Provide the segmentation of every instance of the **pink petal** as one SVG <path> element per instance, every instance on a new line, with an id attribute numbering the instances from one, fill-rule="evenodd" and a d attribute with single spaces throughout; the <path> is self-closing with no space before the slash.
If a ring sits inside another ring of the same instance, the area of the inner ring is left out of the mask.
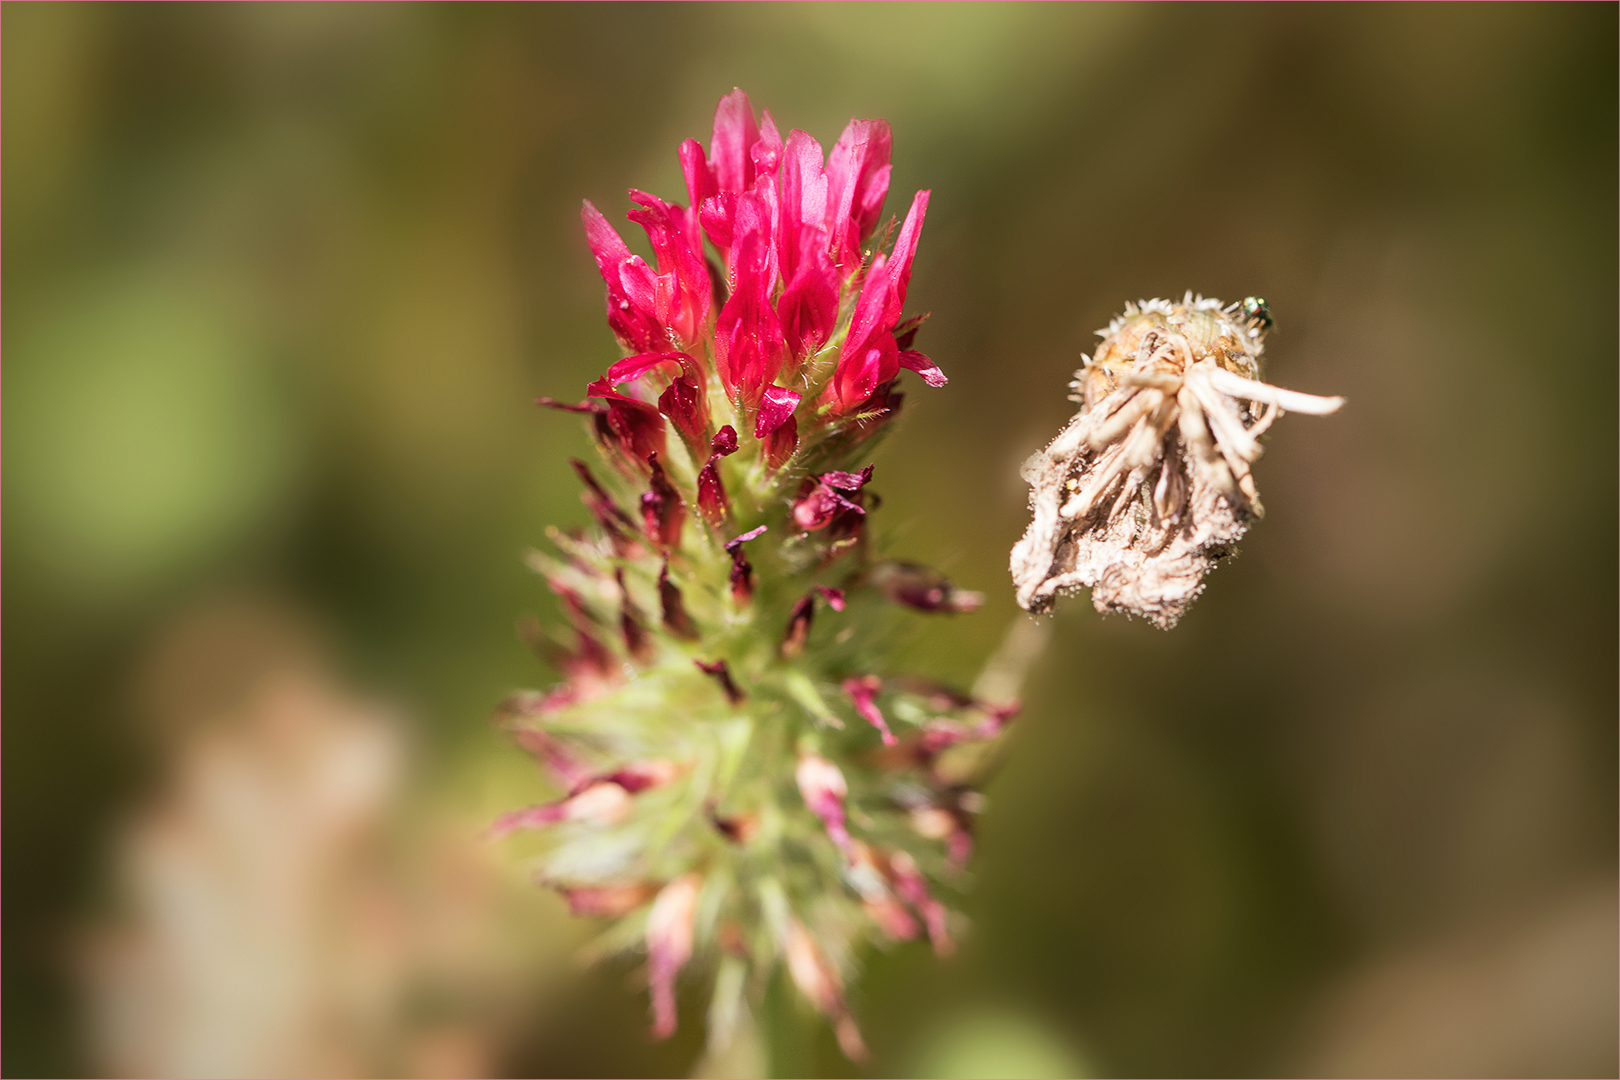
<path id="1" fill-rule="evenodd" d="M 486 830 L 486 837 L 492 840 L 498 840 L 517 830 L 539 828 L 563 820 L 566 815 L 566 799 L 557 802 L 534 806 L 500 815 Z"/>
<path id="2" fill-rule="evenodd" d="M 858 179 L 852 207 L 852 222 L 857 226 L 859 242 L 863 243 L 871 235 L 879 220 L 891 177 L 892 133 L 887 121 L 871 120 L 867 135 L 868 147 L 862 171 Z"/>
<path id="3" fill-rule="evenodd" d="M 871 399 L 879 387 L 889 382 L 898 371 L 898 351 L 890 334 L 883 333 L 861 354 L 847 362 L 842 357 L 829 388 L 835 412 L 839 414 L 854 412 Z"/>
<path id="4" fill-rule="evenodd" d="M 958 589 L 939 571 L 917 564 L 898 561 L 881 561 L 870 569 L 870 580 L 887 599 L 922 611 L 953 613 L 970 612 L 983 605 L 983 594 Z"/>
<path id="5" fill-rule="evenodd" d="M 728 456 L 736 452 L 739 444 L 735 430 L 730 424 L 722 426 L 711 442 L 711 451 L 713 455 L 720 457 Z"/>
<path id="6" fill-rule="evenodd" d="M 664 759 L 642 759 L 628 762 L 603 779 L 616 784 L 631 794 L 667 784 L 680 775 L 683 769 L 674 762 Z"/>
<path id="7" fill-rule="evenodd" d="M 629 189 L 629 198 L 640 208 L 627 215 L 630 220 L 642 226 L 654 250 L 660 274 L 673 269 L 673 252 L 669 246 L 673 238 L 678 235 L 671 217 L 671 207 L 656 196 L 636 189 Z"/>
<path id="8" fill-rule="evenodd" d="M 913 261 L 930 197 L 932 191 L 925 189 L 917 192 L 896 240 L 888 262 L 888 270 L 891 282 L 890 303 L 893 309 L 893 321 L 897 322 L 905 297 L 911 275 Z"/>
<path id="9" fill-rule="evenodd" d="M 749 602 L 752 595 L 752 566 L 748 561 L 742 550 L 742 544 L 757 537 L 767 531 L 767 526 L 762 525 L 725 543 L 725 550 L 732 556 L 733 564 L 729 578 L 734 598 L 738 604 Z"/>
<path id="10" fill-rule="evenodd" d="M 852 842 L 846 827 L 843 800 L 847 792 L 847 785 L 841 771 L 830 762 L 814 754 L 806 754 L 800 757 L 795 776 L 797 785 L 807 807 L 822 820 L 829 836 L 839 848 L 849 850 Z"/>
<path id="11" fill-rule="evenodd" d="M 864 155 L 865 143 L 856 136 L 856 125 L 861 122 L 852 120 L 828 156 L 826 166 L 827 190 L 826 227 L 830 235 L 830 253 L 835 263 L 848 269 L 859 260 L 858 250 L 851 258 L 850 220 L 855 192 L 855 186 Z M 858 248 L 858 240 L 853 245 Z"/>
<path id="12" fill-rule="evenodd" d="M 766 437 L 764 450 L 767 468 L 773 471 L 781 468 L 791 460 L 799 446 L 797 422 L 794 416 L 789 415 L 784 423 Z"/>
<path id="13" fill-rule="evenodd" d="M 656 453 L 651 453 L 647 459 L 650 470 L 649 489 L 640 496 L 644 528 L 649 537 L 662 547 L 667 548 L 678 545 L 685 516 L 685 504 L 665 473 Z"/>
<path id="14" fill-rule="evenodd" d="M 894 874 L 896 890 L 923 918 L 936 954 L 946 956 L 955 950 L 947 930 L 947 911 L 941 903 L 932 897 L 925 878 L 910 855 L 904 852 L 895 852 L 890 861 L 890 867 Z"/>
<path id="15" fill-rule="evenodd" d="M 798 392 L 772 385 L 765 389 L 756 420 L 755 435 L 756 439 L 763 439 L 780 427 L 792 416 L 802 397 Z"/>
<path id="16" fill-rule="evenodd" d="M 637 354 L 614 363 L 608 370 L 605 377 L 606 382 L 615 385 L 635 379 L 663 364 L 674 363 L 684 367 L 685 363 L 692 362 L 692 358 L 687 354 L 679 352 L 647 352 Z"/>
<path id="17" fill-rule="evenodd" d="M 628 884 L 565 889 L 558 889 L 569 903 L 571 914 L 582 917 L 618 918 L 642 906 L 652 895 L 653 891 L 650 887 L 640 884 Z"/>
<path id="18" fill-rule="evenodd" d="M 630 197 L 640 208 L 629 215 L 630 220 L 642 225 L 656 254 L 658 274 L 658 302 L 654 305 L 656 314 L 684 343 L 695 343 L 707 320 L 711 306 L 711 282 L 695 234 L 689 238 L 687 215 L 653 196 L 633 189 Z"/>
<path id="19" fill-rule="evenodd" d="M 843 683 L 843 689 L 854 705 L 858 713 L 880 732 L 883 743 L 887 746 L 894 746 L 898 741 L 889 728 L 875 701 L 875 697 L 882 689 L 882 681 L 875 676 L 867 675 L 857 678 L 846 679 Z"/>
<path id="20" fill-rule="evenodd" d="M 725 255 L 733 245 L 734 236 L 731 222 L 737 196 L 736 192 L 720 192 L 704 200 L 698 211 L 702 229 L 712 243 Z"/>
<path id="21" fill-rule="evenodd" d="M 684 608 L 684 603 L 679 589 L 670 578 L 668 570 L 668 558 L 666 554 L 663 562 L 658 580 L 658 584 L 663 622 L 669 631 L 679 637 L 693 639 L 698 636 L 698 629 Z"/>
<path id="22" fill-rule="evenodd" d="M 746 408 L 756 408 L 765 388 L 775 382 L 787 350 L 776 314 L 768 299 L 775 277 L 775 253 L 767 234 L 761 230 L 739 233 L 738 245 L 733 249 L 734 289 L 716 321 L 716 366 L 729 395 L 740 397 Z M 738 200 L 740 208 L 754 197 L 745 195 Z"/>
<path id="23" fill-rule="evenodd" d="M 898 362 L 901 367 L 918 373 L 930 387 L 940 387 L 946 385 L 947 378 L 934 362 L 922 353 L 910 350 L 903 350 L 898 353 Z"/>
<path id="24" fill-rule="evenodd" d="M 617 275 L 617 264 L 632 254 L 626 244 L 614 228 L 589 200 L 585 200 L 582 209 L 582 218 L 588 244 L 604 277 L 611 283 Z"/>
<path id="25" fill-rule="evenodd" d="M 694 660 L 695 665 L 705 673 L 715 678 L 732 706 L 740 704 L 747 697 L 736 685 L 730 673 L 727 662 L 723 659 L 712 663 L 707 663 L 701 660 Z"/>
<path id="26" fill-rule="evenodd" d="M 649 913 L 647 923 L 648 973 L 654 1016 L 653 1035 L 662 1040 L 673 1034 L 677 1025 L 674 985 L 677 976 L 691 956 L 693 948 L 693 929 L 702 880 L 697 874 L 687 874 L 673 881 L 660 891 Z"/>
<path id="27" fill-rule="evenodd" d="M 827 226 L 832 240 L 834 262 L 849 271 L 860 262 L 860 246 L 875 226 L 888 185 L 892 136 L 885 121 L 852 120 L 828 156 L 826 171 L 828 182 Z"/>
<path id="28" fill-rule="evenodd" d="M 865 909 L 887 936 L 896 941 L 911 941 L 917 936 L 918 926 L 910 914 L 900 902 L 891 897 L 886 896 L 875 900 L 869 899 L 865 901 Z M 575 909 L 574 914 L 581 913 Z"/>
<path id="29" fill-rule="evenodd" d="M 591 776 L 589 768 L 555 737 L 535 729 L 521 729 L 515 734 L 519 745 L 542 761 L 546 768 L 563 787 L 571 792 L 588 782 Z"/>
<path id="30" fill-rule="evenodd" d="M 828 486 L 849 493 L 857 492 L 869 482 L 875 470 L 875 464 L 870 464 L 857 474 L 845 471 L 831 471 L 821 474 L 818 479 Z"/>
<path id="31" fill-rule="evenodd" d="M 634 471 L 645 472 L 647 455 L 665 449 L 665 420 L 656 407 L 616 391 L 605 379 L 599 379 L 587 386 L 587 396 L 605 399 L 608 403 L 607 408 L 597 421 L 597 434 L 604 444 L 622 454 Z"/>
<path id="32" fill-rule="evenodd" d="M 713 176 L 700 143 L 694 139 L 687 139 L 681 144 L 678 153 L 688 193 L 688 205 L 695 212 L 704 200 L 716 194 L 717 190 Z"/>
<path id="33" fill-rule="evenodd" d="M 818 585 L 814 587 L 815 591 L 821 595 L 831 609 L 838 613 L 845 609 L 845 595 L 842 590 L 828 586 Z"/>
<path id="34" fill-rule="evenodd" d="M 782 157 L 783 142 L 768 108 L 762 112 L 758 141 L 752 146 L 750 154 L 755 170 L 755 182 L 756 188 L 760 178 L 775 176 Z"/>
<path id="35" fill-rule="evenodd" d="M 656 652 L 632 598 L 625 587 L 622 568 L 618 566 L 615 570 L 615 579 L 620 591 L 620 634 L 629 658 L 638 663 L 649 663 Z M 618 535 L 613 536 L 615 552 L 626 558 L 637 558 L 642 553 L 638 544 L 633 551 Z"/>
<path id="36" fill-rule="evenodd" d="M 813 622 L 815 597 L 819 594 L 833 611 L 842 611 L 845 605 L 843 591 L 818 584 L 804 595 L 795 605 L 791 612 L 782 647 L 783 654 L 791 657 L 799 654 L 803 649 Z"/>
<path id="37" fill-rule="evenodd" d="M 841 981 L 836 970 L 822 956 L 810 936 L 798 922 L 794 921 L 790 925 L 785 944 L 787 964 L 791 978 L 808 999 L 831 1020 L 840 1049 L 852 1062 L 864 1062 L 869 1054 L 844 1000 Z"/>
<path id="38" fill-rule="evenodd" d="M 582 218 L 588 243 L 607 287 L 607 305 L 609 324 L 618 339 L 629 348 L 645 351 L 664 344 L 664 336 L 656 315 L 656 288 L 649 282 L 638 282 L 636 299 L 632 299 L 625 287 L 623 269 L 630 260 L 641 261 L 630 253 L 620 236 L 590 202 L 585 201 L 582 208 Z"/>
<path id="39" fill-rule="evenodd" d="M 757 237 L 760 242 L 760 253 L 747 255 L 747 273 L 760 276 L 755 286 L 763 303 L 774 289 L 778 274 L 777 250 L 774 242 L 776 213 L 770 198 L 759 192 L 749 192 L 736 197 L 731 220 L 732 242 L 728 267 L 734 291 L 749 287 L 743 280 L 745 258 L 740 253 L 750 237 Z"/>
<path id="40" fill-rule="evenodd" d="M 628 556 L 633 548 L 639 550 L 639 546 L 633 538 L 636 528 L 634 521 L 618 505 L 599 483 L 586 465 L 578 459 L 570 459 L 570 463 L 585 487 L 581 498 L 613 544 L 616 552 Z"/>
<path id="41" fill-rule="evenodd" d="M 715 463 L 720 455 L 716 454 L 708 460 L 699 472 L 696 483 L 698 511 L 712 527 L 719 528 L 729 511 L 729 502 L 723 483 Z"/>
<path id="42" fill-rule="evenodd" d="M 607 378 L 600 378 L 587 385 L 587 396 L 601 398 L 611 403 L 621 404 L 638 409 L 657 411 L 646 403 L 616 390 Z"/>
<path id="43" fill-rule="evenodd" d="M 760 136 L 748 96 L 739 87 L 721 99 L 716 111 L 709 157 L 713 168 L 718 191 L 740 192 L 748 190 L 753 184 L 754 169 L 750 151 Z"/>
<path id="44" fill-rule="evenodd" d="M 894 322 L 889 316 L 891 284 L 885 256 L 879 253 L 868 271 L 857 301 L 849 332 L 841 351 L 836 369 L 822 400 L 832 406 L 835 416 L 851 412 L 870 399 L 878 387 L 893 378 L 898 371 L 898 350 L 891 332 Z"/>
<path id="45" fill-rule="evenodd" d="M 542 406 L 571 412 L 591 414 L 602 414 L 608 411 L 606 407 L 590 401 L 586 401 L 574 404 L 558 401 L 549 397 L 543 396 L 535 399 L 535 403 Z"/>
<path id="46" fill-rule="evenodd" d="M 807 494 L 795 501 L 791 513 L 794 524 L 806 532 L 819 530 L 828 526 L 840 514 L 846 512 L 864 514 L 864 509 L 858 504 L 846 498 L 824 482 L 817 482 Z"/>
<path id="47" fill-rule="evenodd" d="M 857 355 L 868 348 L 871 337 L 884 331 L 883 323 L 888 313 L 891 281 L 886 271 L 887 260 L 885 255 L 879 254 L 875 258 L 863 282 L 851 323 L 840 358 L 840 365 L 846 356 Z"/>
<path id="48" fill-rule="evenodd" d="M 625 296 L 638 311 L 655 319 L 661 317 L 658 308 L 658 283 L 656 274 L 639 255 L 631 255 L 618 264 L 618 281 Z"/>
<path id="49" fill-rule="evenodd" d="M 802 360 L 821 348 L 829 338 L 837 321 L 841 277 L 825 251 L 825 231 L 806 225 L 801 231 L 793 276 L 786 284 L 777 306 L 784 339 L 795 360 Z"/>
<path id="50" fill-rule="evenodd" d="M 793 130 L 785 145 L 779 186 L 782 218 L 779 240 L 782 273 L 785 279 L 793 277 L 799 266 L 800 252 L 808 248 L 803 231 L 808 224 L 813 230 L 811 236 L 820 240 L 820 246 L 825 249 L 825 232 L 827 185 L 823 164 L 823 151 L 819 144 L 804 131 Z"/>
<path id="51" fill-rule="evenodd" d="M 692 450 L 694 457 L 700 455 L 708 437 L 707 431 L 708 417 L 702 392 L 692 379 L 682 376 L 671 381 L 658 400 L 658 410 L 674 424 L 682 438 Z"/>

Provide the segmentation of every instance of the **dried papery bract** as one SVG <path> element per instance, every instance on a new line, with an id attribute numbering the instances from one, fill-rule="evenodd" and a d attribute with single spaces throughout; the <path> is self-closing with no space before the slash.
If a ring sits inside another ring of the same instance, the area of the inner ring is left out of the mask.
<path id="1" fill-rule="evenodd" d="M 946 891 L 969 853 L 979 771 L 941 766 L 956 750 L 994 743 L 1017 706 L 927 685 L 889 670 L 886 651 L 900 620 L 971 613 L 983 599 L 929 568 L 883 556 L 869 528 L 878 501 L 869 451 L 901 407 L 900 379 L 941 387 L 945 374 L 914 346 L 924 316 L 903 312 L 929 192 L 912 197 L 902 223 L 880 221 L 890 173 L 891 132 L 883 121 L 852 121 L 829 155 L 805 132 L 782 133 L 737 90 L 719 105 L 708 150 L 692 139 L 679 149 L 690 205 L 681 207 L 635 191 L 630 219 L 646 230 L 656 266 L 633 254 L 604 213 L 585 206 L 586 237 L 605 283 L 609 324 L 626 355 L 586 388 L 588 401 L 559 407 L 586 417 L 606 469 L 576 464 L 593 527 L 551 537 L 559 552 L 529 558 L 560 600 L 569 625 L 554 639 L 537 628 L 529 635 L 565 678 L 553 691 L 512 695 L 499 716 L 556 783 L 550 798 L 498 818 L 491 834 L 531 833 L 537 878 L 564 894 L 575 913 L 609 921 L 595 954 L 644 950 L 655 1036 L 675 1030 L 678 983 L 714 978 L 710 1050 L 720 1054 L 778 969 L 829 1022 L 846 1054 L 865 1053 L 843 989 L 863 946 L 925 935 L 942 956 L 952 949 Z"/>
<path id="2" fill-rule="evenodd" d="M 1071 383 L 1081 408 L 1052 444 L 1026 461 L 1021 474 L 1031 486 L 1032 524 L 1012 551 L 1011 570 L 1020 606 L 1035 613 L 1051 608 L 1058 594 L 1089 586 L 1097 611 L 1121 610 L 1144 617 L 1163 629 L 1174 625 L 1203 588 L 1203 579 L 1218 559 L 1228 554 L 1263 510 L 1250 467 L 1261 455 L 1260 437 L 1284 411 L 1324 416 L 1342 407 L 1343 399 L 1297 393 L 1259 382 L 1259 362 L 1271 318 L 1265 301 L 1251 297 L 1232 305 L 1187 294 L 1179 304 L 1157 299 L 1130 305 L 1099 334 L 1103 341 Z"/>

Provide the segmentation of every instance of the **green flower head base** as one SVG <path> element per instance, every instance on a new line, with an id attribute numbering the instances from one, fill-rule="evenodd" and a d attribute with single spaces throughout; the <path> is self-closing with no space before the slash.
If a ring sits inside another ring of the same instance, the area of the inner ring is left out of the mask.
<path id="1" fill-rule="evenodd" d="M 891 135 L 885 122 L 852 120 L 829 155 L 801 130 L 782 139 L 768 111 L 758 120 L 740 89 L 721 100 L 708 153 L 693 139 L 679 149 L 690 202 L 684 208 L 635 191 L 630 219 L 645 228 L 657 266 L 631 253 L 605 217 L 586 203 L 585 231 L 607 286 L 608 319 L 626 355 L 575 404 L 542 403 L 586 415 L 606 469 L 575 463 L 594 526 L 577 534 L 551 533 L 556 553 L 531 556 L 567 613 L 568 629 L 538 643 L 566 678 L 554 690 L 514 695 L 500 715 L 567 796 L 502 817 L 493 831 L 537 830 L 543 841 L 537 871 L 580 915 L 607 920 L 603 951 L 646 950 L 655 1035 L 675 1031 L 677 981 L 712 977 L 711 1050 L 722 1050 L 732 1022 L 779 968 L 832 1023 L 846 1054 L 864 1052 L 843 991 L 863 944 L 927 937 L 942 955 L 952 949 L 944 889 L 969 858 L 976 791 L 1017 704 L 988 702 L 884 669 L 885 646 L 906 612 L 959 613 L 981 602 L 927 567 L 879 557 L 868 526 L 877 504 L 868 453 L 899 412 L 902 367 L 939 387 L 946 377 L 912 345 L 923 318 L 902 312 L 929 192 L 917 192 L 902 223 L 880 223 L 890 170 Z"/>

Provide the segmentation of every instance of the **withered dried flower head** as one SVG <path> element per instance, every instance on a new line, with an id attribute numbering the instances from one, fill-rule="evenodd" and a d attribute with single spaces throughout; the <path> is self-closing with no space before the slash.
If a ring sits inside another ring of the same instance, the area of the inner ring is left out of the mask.
<path id="1" fill-rule="evenodd" d="M 1050 446 L 1027 459 L 1021 474 L 1031 486 L 1032 523 L 1011 552 L 1011 569 L 1020 605 L 1033 613 L 1049 609 L 1059 592 L 1090 586 L 1097 611 L 1122 610 L 1142 616 L 1162 628 L 1172 627 L 1202 590 L 1204 576 L 1263 512 L 1250 468 L 1263 452 L 1258 438 L 1283 411 L 1325 416 L 1341 407 L 1343 400 L 1287 391 L 1259 381 L 1259 359 L 1272 321 L 1265 300 L 1251 297 L 1230 306 L 1188 293 L 1179 304 L 1157 299 L 1128 305 L 1099 335 L 1103 340 L 1092 358 L 1085 358 L 1072 384 L 1080 410 Z"/>

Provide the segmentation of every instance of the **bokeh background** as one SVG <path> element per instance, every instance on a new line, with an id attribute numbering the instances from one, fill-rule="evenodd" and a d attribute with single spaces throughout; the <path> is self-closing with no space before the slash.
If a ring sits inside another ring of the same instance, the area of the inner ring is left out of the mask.
<path id="1" fill-rule="evenodd" d="M 702 986 L 688 987 L 677 1039 L 652 1044 L 633 963 L 581 969 L 574 956 L 591 931 L 476 836 L 492 815 L 545 793 L 528 759 L 490 728 L 489 708 L 509 690 L 553 678 L 518 642 L 513 619 L 553 608 L 519 557 L 550 525 L 585 521 L 565 459 L 586 445 L 574 420 L 532 408 L 536 394 L 570 399 L 616 355 L 576 214 L 585 196 L 616 218 L 632 186 L 681 197 L 675 150 L 733 85 L 828 146 L 851 115 L 888 117 L 896 131 L 894 190 L 934 189 L 911 295 L 948 388 L 913 391 L 876 470 L 890 546 L 990 595 L 980 613 L 921 625 L 909 662 L 966 684 L 1014 618 L 1005 554 L 1025 524 L 1017 464 L 1066 420 L 1069 372 L 1123 300 L 1185 291 L 1271 300 L 1270 379 L 1350 401 L 1337 417 L 1284 419 L 1256 473 L 1270 514 L 1173 633 L 1069 604 L 1032 676 L 1009 762 L 989 790 L 962 954 L 943 964 L 916 944 L 874 955 L 854 1000 L 881 1075 L 1616 1075 L 1616 6 L 613 5 L 65 5 L 4 5 L 4 1073 L 683 1075 L 699 1053 Z M 775 1059 L 779 1075 L 852 1073 L 824 1031 Z"/>

